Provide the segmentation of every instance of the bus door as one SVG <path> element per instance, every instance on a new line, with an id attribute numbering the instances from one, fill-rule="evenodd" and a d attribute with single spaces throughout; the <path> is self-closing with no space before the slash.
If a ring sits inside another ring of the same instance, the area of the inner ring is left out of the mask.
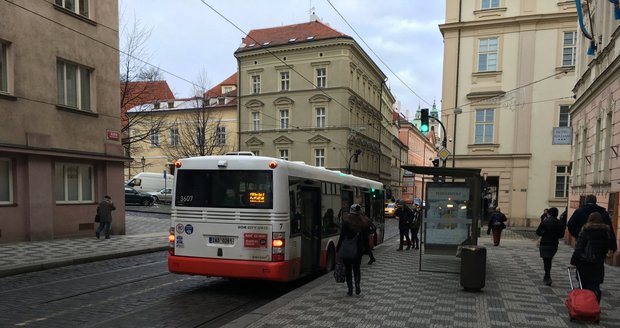
<path id="1" fill-rule="evenodd" d="M 301 210 L 302 214 L 301 231 L 301 273 L 308 273 L 316 271 L 319 266 L 321 242 L 321 234 L 320 230 L 321 220 L 320 206 L 321 196 L 321 188 L 309 188 L 305 187 L 301 189 Z"/>

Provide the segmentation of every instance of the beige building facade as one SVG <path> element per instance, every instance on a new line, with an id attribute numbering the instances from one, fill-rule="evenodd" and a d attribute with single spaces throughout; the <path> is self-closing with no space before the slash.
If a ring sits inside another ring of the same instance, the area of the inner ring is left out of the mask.
<path id="1" fill-rule="evenodd" d="M 3 118 L 0 122 L 0 219 L 0 242 L 34 241 L 77 236 L 94 236 L 94 217 L 98 202 L 106 195 L 110 195 L 116 204 L 112 225 L 113 234 L 122 234 L 125 230 L 123 187 L 123 164 L 125 160 L 120 142 L 119 92 L 118 1 L 4 1 L 0 3 L 0 114 Z"/>
<path id="2" fill-rule="evenodd" d="M 227 152 L 238 151 L 237 137 L 238 129 L 236 93 L 236 81 L 229 78 L 206 92 L 204 97 L 196 97 L 184 99 L 177 99 L 161 100 L 154 103 L 137 106 L 127 112 L 127 116 L 140 115 L 145 117 L 144 124 L 136 124 L 136 129 L 148 129 L 154 121 L 161 127 L 147 138 L 133 146 L 132 156 L 139 167 L 134 167 L 133 174 L 137 174 L 141 172 L 150 172 L 161 173 L 165 170 L 169 175 L 174 173 L 174 161 L 181 158 L 198 156 L 223 154 Z"/>
<path id="3" fill-rule="evenodd" d="M 491 207 L 500 207 L 509 219 L 509 226 L 536 226 L 544 208 L 553 207 L 564 208 L 568 203 L 568 190 L 570 166 L 570 126 L 568 112 L 573 100 L 571 91 L 575 77 L 574 68 L 576 58 L 582 54 L 576 52 L 577 18 L 574 1 L 490 0 L 461 1 L 446 0 L 446 21 L 440 27 L 445 43 L 442 104 L 442 121 L 446 127 L 448 136 L 454 142 L 452 151 L 455 167 L 480 168 L 486 177 Z"/>
<path id="4" fill-rule="evenodd" d="M 394 99 L 385 83 L 386 76 L 351 37 L 334 30 L 319 21 L 251 31 L 235 54 L 238 61 L 239 87 L 239 149 L 261 155 L 271 156 L 347 172 L 382 182 L 388 187 L 399 183 L 399 177 L 392 177 L 392 147 L 396 131 L 392 119 L 392 109 Z M 356 149 L 360 151 L 358 162 L 354 161 Z"/>
<path id="5" fill-rule="evenodd" d="M 586 195 L 591 194 L 596 195 L 598 204 L 608 209 L 616 236 L 620 236 L 618 228 L 618 206 L 620 194 L 620 161 L 619 157 L 620 133 L 620 92 L 620 51 L 616 46 L 619 36 L 620 20 L 614 20 L 614 5 L 607 1 L 592 1 L 590 7 L 593 17 L 594 31 L 586 20 L 584 24 L 587 34 L 600 42 L 591 56 L 585 55 L 591 43 L 582 31 L 579 32 L 578 53 L 583 55 L 578 58 L 576 66 L 577 79 L 573 89 L 576 99 L 570 113 L 573 140 L 572 153 L 572 170 L 569 209 L 569 216 L 579 207 Z M 616 252 L 611 262 L 616 265 L 620 265 L 620 254 Z M 587 15 L 587 8 L 584 8 L 584 15 Z"/>

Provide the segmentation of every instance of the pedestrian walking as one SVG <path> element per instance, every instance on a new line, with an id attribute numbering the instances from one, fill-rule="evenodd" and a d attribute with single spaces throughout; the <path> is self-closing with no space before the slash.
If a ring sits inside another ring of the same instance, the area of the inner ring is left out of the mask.
<path id="1" fill-rule="evenodd" d="M 110 196 L 106 195 L 102 201 L 97 208 L 97 215 L 99 219 L 99 224 L 98 228 L 96 232 L 96 238 L 99 239 L 102 231 L 105 227 L 105 239 L 110 239 L 110 234 L 112 218 L 112 213 L 116 208 L 112 201 Z"/>
<path id="2" fill-rule="evenodd" d="M 576 210 L 571 216 L 567 224 L 567 227 L 571 236 L 577 239 L 584 225 L 585 225 L 591 213 L 596 212 L 600 213 L 602 218 L 603 222 L 609 226 L 613 238 L 615 239 L 615 235 L 613 229 L 611 220 L 608 212 L 602 207 L 597 205 L 597 200 L 595 195 L 587 195 L 585 199 L 585 204 Z"/>
<path id="3" fill-rule="evenodd" d="M 409 232 L 413 218 L 414 214 L 412 210 L 407 206 L 405 200 L 399 200 L 397 204 L 398 204 L 398 208 L 395 212 L 395 218 L 399 220 L 399 226 L 400 240 L 399 247 L 396 251 L 402 251 L 406 239 L 407 249 L 408 251 L 411 247 L 411 241 L 409 236 Z"/>
<path id="4" fill-rule="evenodd" d="M 351 297 L 353 290 L 353 278 L 355 282 L 355 291 L 358 296 L 361 292 L 360 284 L 361 282 L 361 272 L 360 267 L 362 254 L 368 246 L 368 223 L 364 219 L 361 212 L 361 207 L 358 203 L 350 206 L 349 214 L 344 216 L 342 224 L 342 229 L 338 240 L 337 247 L 338 255 L 343 262 L 345 266 L 346 281 L 348 289 L 347 295 Z"/>
<path id="5" fill-rule="evenodd" d="M 548 210 L 549 209 L 545 208 L 542 215 L 540 216 L 541 222 L 546 218 L 547 218 L 548 214 Z"/>
<path id="6" fill-rule="evenodd" d="M 506 216 L 502 213 L 500 208 L 498 206 L 491 215 L 490 219 L 488 223 L 488 227 L 487 234 L 490 234 L 492 231 L 494 246 L 499 246 L 501 237 L 502 230 L 506 228 L 505 222 L 507 221 Z"/>
<path id="7" fill-rule="evenodd" d="M 609 251 L 616 252 L 616 241 L 609 226 L 604 222 L 603 217 L 600 212 L 591 212 L 578 237 L 576 245 L 570 261 L 571 265 L 575 265 L 580 275 L 583 288 L 592 290 L 595 294 L 599 303 L 601 299 L 601 293 L 600 286 L 604 280 L 604 262 Z"/>
<path id="8" fill-rule="evenodd" d="M 413 213 L 414 213 L 411 225 L 410 224 L 411 236 L 412 242 L 414 249 L 419 249 L 419 240 L 418 235 L 419 229 L 421 225 L 422 219 L 422 211 L 420 205 L 416 205 L 414 210 Z"/>
<path id="9" fill-rule="evenodd" d="M 554 207 L 547 210 L 547 217 L 543 219 L 536 230 L 536 234 L 541 237 L 539 249 L 540 256 L 543 260 L 544 270 L 544 275 L 543 280 L 546 285 L 550 286 L 552 283 L 551 274 L 552 260 L 558 249 L 559 240 L 564 236 L 565 230 L 565 226 L 558 218 L 558 209 Z"/>

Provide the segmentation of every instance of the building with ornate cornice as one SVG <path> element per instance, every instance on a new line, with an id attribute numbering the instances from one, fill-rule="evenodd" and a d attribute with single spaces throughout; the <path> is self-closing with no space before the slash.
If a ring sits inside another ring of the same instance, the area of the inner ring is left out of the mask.
<path id="1" fill-rule="evenodd" d="M 454 157 L 448 159 L 448 166 L 454 165 L 460 168 L 481 168 L 486 180 L 492 207 L 498 206 L 509 218 L 508 224 L 514 226 L 536 226 L 543 209 L 550 207 L 564 208 L 569 203 L 570 139 L 568 113 L 573 100 L 571 91 L 574 81 L 575 59 L 585 54 L 577 51 L 577 15 L 574 1 L 488 0 L 476 0 L 470 1 L 446 0 L 446 22 L 439 27 L 444 38 L 444 56 L 441 119 L 453 144 L 448 145 Z"/>
<path id="2" fill-rule="evenodd" d="M 399 177 L 392 177 L 392 147 L 397 131 L 392 120 L 392 109 L 394 98 L 385 83 L 386 76 L 357 43 L 353 38 L 337 31 L 315 19 L 307 23 L 253 30 L 249 32 L 234 54 L 238 61 L 239 111 L 239 150 L 251 151 L 256 154 L 281 158 L 333 169 L 382 182 L 388 187 L 398 185 Z M 361 150 L 358 162 L 353 161 L 355 150 Z"/>
<path id="3" fill-rule="evenodd" d="M 583 202 L 586 195 L 595 194 L 598 205 L 608 209 L 616 237 L 620 237 L 618 226 L 618 205 L 620 201 L 620 126 L 619 122 L 620 104 L 620 51 L 616 44 L 619 40 L 620 20 L 614 18 L 614 4 L 608 1 L 595 0 L 582 9 L 583 17 L 591 16 L 593 24 L 583 21 L 578 37 L 578 56 L 576 66 L 577 80 L 573 89 L 576 99 L 570 110 L 573 143 L 572 150 L 572 173 L 568 212 L 570 216 Z M 620 252 L 615 252 L 613 258 L 609 256 L 609 263 L 620 265 Z M 596 48 L 589 49 L 592 44 L 590 39 L 594 39 Z M 588 49 L 592 55 L 585 55 Z"/>

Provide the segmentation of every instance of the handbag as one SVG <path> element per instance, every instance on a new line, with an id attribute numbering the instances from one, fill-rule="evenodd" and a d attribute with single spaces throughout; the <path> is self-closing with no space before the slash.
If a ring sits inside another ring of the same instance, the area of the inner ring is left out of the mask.
<path id="1" fill-rule="evenodd" d="M 369 222 L 368 226 L 369 234 L 374 234 L 376 233 L 376 229 L 377 229 L 375 225 L 371 222 Z"/>
<path id="2" fill-rule="evenodd" d="M 358 258 L 358 238 L 359 234 L 356 234 L 353 238 L 349 238 L 345 237 L 340 247 L 338 254 L 343 261 L 348 260 L 353 260 Z"/>
<path id="3" fill-rule="evenodd" d="M 98 223 L 100 222 L 100 217 L 97 213 L 95 216 L 95 222 Z"/>
<path id="4" fill-rule="evenodd" d="M 336 282 L 339 283 L 344 283 L 346 279 L 346 275 L 345 268 L 344 264 L 340 258 L 337 258 L 335 265 L 334 272 L 333 274 Z"/>

